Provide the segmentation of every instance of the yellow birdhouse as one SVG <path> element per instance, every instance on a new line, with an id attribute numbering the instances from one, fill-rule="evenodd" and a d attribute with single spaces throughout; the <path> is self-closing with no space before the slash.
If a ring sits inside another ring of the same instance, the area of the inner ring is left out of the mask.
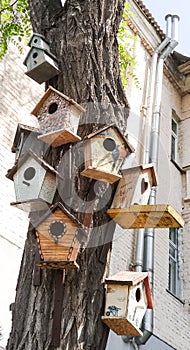
<path id="1" fill-rule="evenodd" d="M 82 172 L 81 175 L 98 180 L 113 183 L 117 181 L 122 177 L 119 175 L 119 171 L 125 159 L 130 153 L 134 152 L 133 148 L 115 125 L 111 125 L 103 128 L 94 133 L 87 136 L 84 144 L 85 162 L 85 168 Z"/>
<path id="2" fill-rule="evenodd" d="M 49 211 L 42 217 L 38 223 L 35 223 L 39 252 L 41 257 L 41 261 L 36 264 L 42 268 L 58 269 L 62 269 L 68 268 L 73 269 L 78 268 L 78 264 L 76 262 L 77 256 L 80 248 L 81 232 L 83 228 L 82 224 L 60 203 L 56 203 L 55 205 L 51 207 Z"/>
<path id="3" fill-rule="evenodd" d="M 40 127 L 41 134 L 38 138 L 44 142 L 54 147 L 57 147 L 64 144 L 77 142 L 82 139 L 76 134 L 79 122 L 79 117 L 81 113 L 85 111 L 82 107 L 73 100 L 68 97 L 50 86 L 36 106 L 32 112 L 38 119 Z"/>
<path id="4" fill-rule="evenodd" d="M 57 183 L 57 177 L 60 177 L 59 173 L 42 159 L 38 157 L 35 153 L 29 150 L 19 160 L 13 168 L 9 170 L 6 176 L 14 182 L 15 192 L 16 198 L 16 202 L 10 204 L 27 212 L 43 210 L 47 210 L 48 204 L 52 204 L 53 199 L 56 191 Z"/>
<path id="5" fill-rule="evenodd" d="M 143 335 L 140 329 L 143 318 L 147 308 L 151 309 L 153 308 L 153 304 L 149 282 L 148 273 L 146 272 L 140 272 L 122 271 L 109 278 L 105 281 L 107 289 L 106 293 L 105 312 L 104 316 L 102 318 L 103 322 L 107 324 L 115 333 L 119 335 L 139 336 Z"/>

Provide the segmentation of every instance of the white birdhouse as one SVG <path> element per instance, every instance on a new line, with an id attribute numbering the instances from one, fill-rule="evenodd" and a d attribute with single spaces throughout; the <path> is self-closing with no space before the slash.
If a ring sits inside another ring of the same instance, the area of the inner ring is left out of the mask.
<path id="1" fill-rule="evenodd" d="M 129 144 L 128 140 L 124 137 L 118 128 L 114 125 L 109 125 L 87 136 L 84 144 L 85 160 L 85 168 L 80 175 L 106 182 L 113 183 L 117 181 L 122 177 L 118 174 L 121 167 L 123 162 L 128 155 L 134 151 L 133 147 Z"/>
<path id="2" fill-rule="evenodd" d="M 76 134 L 78 127 L 80 114 L 85 111 L 82 107 L 73 100 L 63 94 L 50 86 L 32 112 L 38 119 L 41 131 L 43 135 L 39 136 L 39 139 L 55 147 L 68 143 L 78 142 L 82 139 Z"/>
<path id="3" fill-rule="evenodd" d="M 57 60 L 55 56 L 51 54 L 49 50 L 43 49 L 40 47 L 34 47 L 32 46 L 27 55 L 24 61 L 24 65 L 26 65 L 27 69 L 28 70 L 24 73 L 28 76 L 40 84 L 49 80 L 55 76 L 60 72 L 58 66 Z"/>
<path id="4" fill-rule="evenodd" d="M 140 272 L 122 271 L 113 276 L 109 278 L 105 281 L 107 289 L 106 294 L 105 313 L 102 318 L 103 322 L 107 324 L 116 334 L 120 335 L 139 336 L 143 334 L 140 329 L 143 318 L 147 308 L 152 309 L 153 305 L 150 286 L 147 272 Z"/>
<path id="5" fill-rule="evenodd" d="M 56 191 L 56 177 L 59 176 L 58 172 L 52 167 L 43 160 L 36 155 L 29 149 L 19 160 L 15 166 L 10 170 L 8 172 L 6 176 L 10 179 L 14 181 L 15 192 L 16 198 L 16 203 L 11 203 L 11 205 L 15 206 L 23 210 L 28 212 L 33 211 L 45 210 L 48 208 L 48 204 L 52 204 L 53 199 Z"/>
<path id="6" fill-rule="evenodd" d="M 129 207 L 134 204 L 139 204 L 143 205 L 147 204 L 150 194 L 152 186 L 157 186 L 157 177 L 155 168 L 153 164 L 146 164 L 138 166 L 127 169 L 121 171 L 122 177 L 119 182 L 117 188 L 111 208 L 125 208 Z"/>
<path id="7" fill-rule="evenodd" d="M 60 203 L 57 203 L 53 206 L 49 208 L 51 209 L 47 211 L 44 216 L 41 217 L 40 221 L 35 223 L 39 252 L 41 260 L 36 264 L 42 268 L 48 268 L 53 269 L 64 268 L 75 269 L 79 267 L 76 261 L 80 247 L 80 241 L 82 240 L 83 228 L 82 224 Z"/>
<path id="8" fill-rule="evenodd" d="M 31 37 L 29 42 L 28 44 L 30 47 L 34 47 L 42 49 L 50 52 L 50 49 L 49 44 L 45 37 L 42 35 L 37 33 L 33 33 L 32 37 Z"/>
<path id="9" fill-rule="evenodd" d="M 12 147 L 11 149 L 14 154 L 15 152 L 15 160 L 17 161 L 19 157 L 21 157 L 24 153 L 30 149 L 37 155 L 41 158 L 45 152 L 46 148 L 47 150 L 47 145 L 43 142 L 38 139 L 38 137 L 40 134 L 39 129 L 21 124 L 19 123 L 16 131 L 15 136 Z"/>

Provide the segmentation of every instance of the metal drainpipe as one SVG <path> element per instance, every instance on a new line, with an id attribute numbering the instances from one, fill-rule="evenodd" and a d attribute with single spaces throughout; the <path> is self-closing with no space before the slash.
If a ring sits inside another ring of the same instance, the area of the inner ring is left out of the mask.
<path id="1" fill-rule="evenodd" d="M 150 136 L 148 136 L 148 140 L 145 141 L 145 155 L 144 160 L 147 164 L 150 161 L 154 163 L 157 168 L 158 156 L 159 137 L 160 119 L 160 111 L 163 75 L 163 69 L 164 61 L 177 45 L 178 43 L 178 28 L 179 16 L 175 15 L 168 15 L 165 17 L 167 26 L 166 29 L 166 38 L 159 46 L 155 52 L 155 57 L 153 54 L 153 60 L 152 65 L 156 64 L 156 82 L 153 76 L 150 85 L 149 103 L 151 102 L 149 107 L 147 128 L 150 128 L 152 124 L 151 143 L 151 148 L 150 145 Z M 153 274 L 154 252 L 154 229 L 148 229 L 146 230 L 142 229 L 138 230 L 136 256 L 136 271 L 142 271 L 143 261 L 143 252 L 145 251 L 144 258 L 145 256 L 144 270 L 149 272 L 151 286 L 153 283 Z M 143 335 L 139 337 L 134 337 L 136 345 L 144 345 L 153 333 L 153 309 L 147 309 L 142 325 Z M 156 204 L 156 188 L 154 187 L 151 192 L 149 202 L 149 204 Z M 127 336 L 122 338 L 125 343 L 131 341 L 131 337 Z M 153 117 L 152 119 L 152 105 L 154 94 L 155 90 L 154 110 Z M 149 134 L 147 129 L 146 136 Z M 153 90 L 153 82 L 155 82 Z"/>
<path id="2" fill-rule="evenodd" d="M 158 161 L 159 140 L 160 118 L 161 96 L 162 92 L 163 76 L 163 71 L 164 61 L 168 56 L 174 49 L 178 44 L 178 27 L 179 17 L 177 16 L 167 15 L 165 19 L 167 24 L 167 37 L 171 37 L 169 44 L 162 50 L 158 58 L 157 69 L 157 75 L 155 87 L 155 96 L 153 117 L 152 126 L 151 144 L 150 151 L 150 161 L 154 163 L 157 169 Z M 145 239 L 144 243 L 145 247 L 145 258 L 144 269 L 149 272 L 150 280 L 151 285 L 153 286 L 153 281 L 154 249 L 154 235 L 155 229 L 149 229 L 145 230 Z M 144 333 L 142 337 L 136 337 L 136 344 L 141 345 L 145 344 L 151 335 L 153 331 L 153 310 L 147 309 L 143 322 Z M 153 187 L 150 196 L 149 200 L 149 204 L 156 204 L 156 187 Z"/>
<path id="3" fill-rule="evenodd" d="M 145 147 L 144 150 L 144 163 L 149 163 L 150 151 L 150 131 L 152 123 L 152 117 L 153 103 L 155 87 L 156 74 L 157 66 L 158 56 L 166 46 L 167 46 L 171 39 L 171 37 L 167 36 L 164 40 L 157 48 L 154 53 L 152 57 L 150 73 L 151 78 L 150 81 L 148 94 L 147 101 L 147 113 L 145 129 L 144 143 Z M 140 273 L 143 269 L 143 265 L 144 245 L 144 229 L 139 229 L 137 232 L 136 256 L 135 263 L 135 270 Z"/>

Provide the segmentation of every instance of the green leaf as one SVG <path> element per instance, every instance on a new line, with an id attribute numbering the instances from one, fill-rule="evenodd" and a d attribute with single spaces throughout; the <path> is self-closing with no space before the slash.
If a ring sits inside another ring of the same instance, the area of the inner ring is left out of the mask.
<path id="1" fill-rule="evenodd" d="M 123 15 L 123 19 L 120 26 L 118 34 L 118 43 L 119 51 L 120 67 L 121 77 L 124 88 L 127 86 L 129 78 L 130 77 L 132 78 L 136 87 L 140 88 L 140 84 L 138 78 L 134 73 L 137 63 L 135 55 L 135 46 L 136 42 L 140 39 L 135 35 L 131 34 L 127 22 L 129 18 L 129 15 L 134 17 L 134 15 L 130 10 L 130 4 L 126 1 Z"/>
<path id="2" fill-rule="evenodd" d="M 30 21 L 28 4 L 28 0 L 19 0 L 12 6 L 13 1 L 9 0 L 0 0 L 0 59 L 2 59 L 6 53 L 8 49 L 8 45 L 11 40 L 21 53 L 22 48 L 21 43 L 29 39 L 31 32 L 31 26 Z"/>

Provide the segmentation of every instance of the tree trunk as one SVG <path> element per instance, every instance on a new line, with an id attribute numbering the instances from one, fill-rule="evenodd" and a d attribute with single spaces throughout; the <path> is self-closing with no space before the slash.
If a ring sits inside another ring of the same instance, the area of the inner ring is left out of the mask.
<path id="1" fill-rule="evenodd" d="M 80 176 L 80 170 L 83 165 L 83 159 L 82 142 L 72 148 L 72 165 L 70 174 L 66 165 L 69 150 L 68 146 L 57 148 L 46 155 L 48 162 L 58 169 L 65 177 L 65 182 L 59 185 L 55 201 L 59 200 L 84 223 L 87 228 L 88 241 L 85 247 L 81 248 L 77 262 L 80 267 L 79 271 L 66 270 L 63 288 L 62 318 L 60 336 L 60 345 L 56 347 L 56 342 L 52 342 L 52 335 L 53 319 L 56 315 L 54 310 L 55 284 L 60 283 L 61 279 L 57 280 L 58 272 L 51 270 L 42 270 L 41 275 L 41 285 L 34 285 L 35 257 L 37 250 L 36 246 L 35 229 L 32 225 L 32 219 L 29 228 L 18 281 L 16 299 L 14 304 L 12 329 L 8 343 L 7 350 L 48 350 L 57 348 L 67 350 L 101 350 L 105 349 L 108 333 L 108 327 L 101 321 L 104 305 L 104 286 L 103 281 L 106 271 L 107 263 L 115 226 L 114 222 L 110 221 L 105 210 L 110 206 L 115 186 L 106 185 Z M 51 52 L 57 57 L 61 73 L 49 82 L 54 87 L 85 107 L 86 111 L 81 118 L 78 134 L 83 137 L 90 132 L 96 130 L 102 125 L 114 123 L 124 132 L 126 131 L 126 122 L 128 114 L 128 104 L 120 79 L 117 40 L 118 27 L 121 19 L 125 0 L 67 0 L 63 8 L 60 0 L 29 0 L 33 31 L 44 35 L 50 43 Z M 96 188 L 96 195 L 94 198 L 94 184 Z M 69 187 L 69 192 L 64 190 Z"/>

